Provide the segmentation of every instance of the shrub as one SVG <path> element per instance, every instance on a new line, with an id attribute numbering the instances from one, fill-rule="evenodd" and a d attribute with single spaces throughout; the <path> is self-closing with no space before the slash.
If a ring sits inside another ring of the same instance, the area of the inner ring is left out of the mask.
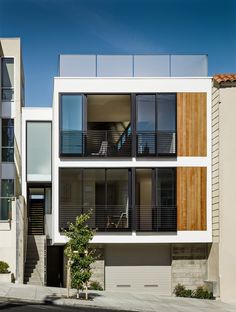
<path id="1" fill-rule="evenodd" d="M 213 294 L 212 292 L 209 292 L 207 288 L 203 286 L 199 286 L 196 290 L 185 289 L 187 288 L 185 286 L 181 284 L 177 284 L 174 289 L 174 294 L 178 297 L 185 297 L 201 299 L 214 299 Z"/>
<path id="2" fill-rule="evenodd" d="M 188 289 L 186 289 L 184 285 L 180 284 L 177 284 L 174 289 L 174 294 L 178 297 L 191 297 L 192 295 L 192 290 Z"/>
<path id="3" fill-rule="evenodd" d="M 90 284 L 89 289 L 91 290 L 95 290 L 102 291 L 103 289 L 101 285 L 98 281 L 91 281 Z"/>
<path id="4" fill-rule="evenodd" d="M 2 261 L 0 261 L 0 273 L 9 273 L 8 269 L 9 267 L 9 266 L 6 262 Z"/>
<path id="5" fill-rule="evenodd" d="M 207 288 L 203 286 L 198 286 L 196 290 L 195 289 L 192 295 L 193 298 L 204 299 L 213 299 L 213 293 L 208 291 L 208 289 Z"/>

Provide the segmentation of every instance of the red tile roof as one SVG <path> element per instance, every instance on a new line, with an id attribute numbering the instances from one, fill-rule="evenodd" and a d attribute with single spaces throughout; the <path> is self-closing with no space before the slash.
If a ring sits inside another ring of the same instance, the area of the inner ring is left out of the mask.
<path id="1" fill-rule="evenodd" d="M 229 73 L 227 74 L 218 74 L 213 76 L 213 79 L 219 83 L 226 82 L 235 82 L 236 80 L 236 72 L 235 74 L 233 73 Z"/>

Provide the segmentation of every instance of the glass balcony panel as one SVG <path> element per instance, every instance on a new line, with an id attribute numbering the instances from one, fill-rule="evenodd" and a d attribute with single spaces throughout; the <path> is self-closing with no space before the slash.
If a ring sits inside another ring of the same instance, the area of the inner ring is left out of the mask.
<path id="1" fill-rule="evenodd" d="M 207 55 L 171 55 L 171 76 L 174 77 L 206 77 L 208 74 L 208 64 Z"/>
<path id="2" fill-rule="evenodd" d="M 98 55 L 97 58 L 97 76 L 100 77 L 132 77 L 133 75 L 133 63 L 132 56 L 128 55 Z"/>
<path id="3" fill-rule="evenodd" d="M 96 75 L 96 56 L 94 55 L 60 55 L 60 76 L 63 77 L 95 77 Z"/>
<path id="4" fill-rule="evenodd" d="M 134 55 L 134 76 L 137 77 L 168 77 L 170 74 L 170 64 L 169 59 L 170 59 L 169 55 Z"/>

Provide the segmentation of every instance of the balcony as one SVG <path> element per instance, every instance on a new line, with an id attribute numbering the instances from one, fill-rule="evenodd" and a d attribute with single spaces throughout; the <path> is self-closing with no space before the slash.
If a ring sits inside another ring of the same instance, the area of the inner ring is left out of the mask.
<path id="1" fill-rule="evenodd" d="M 136 140 L 136 155 L 138 157 L 176 156 L 176 131 L 139 132 L 133 135 L 130 124 L 124 131 L 106 130 L 89 130 L 85 132 L 81 131 L 61 131 L 61 150 L 63 150 L 62 156 L 73 156 L 84 157 L 99 158 L 120 157 L 124 157 L 128 158 L 135 154 L 135 153 L 132 153 L 132 143 L 133 139 Z"/>
<path id="2" fill-rule="evenodd" d="M 128 206 L 122 205 L 98 205 L 90 207 L 84 206 L 79 206 L 72 204 L 60 204 L 60 222 L 59 226 L 61 231 L 68 229 L 68 222 L 74 222 L 77 216 L 83 213 L 92 212 L 91 217 L 88 222 L 89 227 L 99 232 L 124 232 L 131 231 L 131 212 Z"/>
<path id="3" fill-rule="evenodd" d="M 131 128 L 129 125 L 124 131 L 110 130 L 89 130 L 85 132 L 81 131 L 61 131 L 61 150 L 63 150 L 63 156 L 70 156 L 74 155 L 82 157 L 96 157 L 100 158 L 109 157 L 131 157 L 132 139 L 131 132 Z"/>

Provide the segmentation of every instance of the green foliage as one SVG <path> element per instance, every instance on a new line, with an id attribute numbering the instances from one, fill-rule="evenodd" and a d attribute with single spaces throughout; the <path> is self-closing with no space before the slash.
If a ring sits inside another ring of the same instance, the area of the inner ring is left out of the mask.
<path id="1" fill-rule="evenodd" d="M 191 297 L 192 295 L 192 290 L 188 289 L 187 290 L 185 286 L 181 284 L 177 284 L 174 289 L 174 294 L 178 297 Z"/>
<path id="2" fill-rule="evenodd" d="M 207 288 L 203 286 L 198 286 L 196 290 L 194 290 L 193 294 L 193 298 L 206 299 L 213 299 L 213 293 L 208 291 L 208 289 Z"/>
<path id="3" fill-rule="evenodd" d="M 6 262 L 2 261 L 0 261 L 0 273 L 9 273 L 8 269 L 9 267 L 9 266 Z"/>
<path id="4" fill-rule="evenodd" d="M 64 232 L 68 238 L 68 242 L 66 246 L 65 253 L 68 258 L 71 271 L 71 285 L 79 290 L 83 290 L 85 285 L 86 285 L 91 277 L 92 273 L 91 268 L 91 264 L 96 260 L 95 255 L 95 249 L 91 248 L 90 244 L 89 244 L 94 235 L 94 231 L 88 227 L 87 222 L 91 215 L 91 213 L 86 214 L 82 214 L 76 218 L 74 225 L 73 223 L 69 224 L 69 230 Z"/>
<path id="5" fill-rule="evenodd" d="M 98 281 L 94 281 L 90 282 L 89 290 L 90 289 L 91 290 L 95 290 L 102 291 L 103 289 L 101 285 Z"/>
<path id="6" fill-rule="evenodd" d="M 214 299 L 213 294 L 212 292 L 209 292 L 207 288 L 203 286 L 199 286 L 196 290 L 185 289 L 187 288 L 185 286 L 181 284 L 177 284 L 174 289 L 174 294 L 178 297 L 185 297 L 201 299 Z"/>

